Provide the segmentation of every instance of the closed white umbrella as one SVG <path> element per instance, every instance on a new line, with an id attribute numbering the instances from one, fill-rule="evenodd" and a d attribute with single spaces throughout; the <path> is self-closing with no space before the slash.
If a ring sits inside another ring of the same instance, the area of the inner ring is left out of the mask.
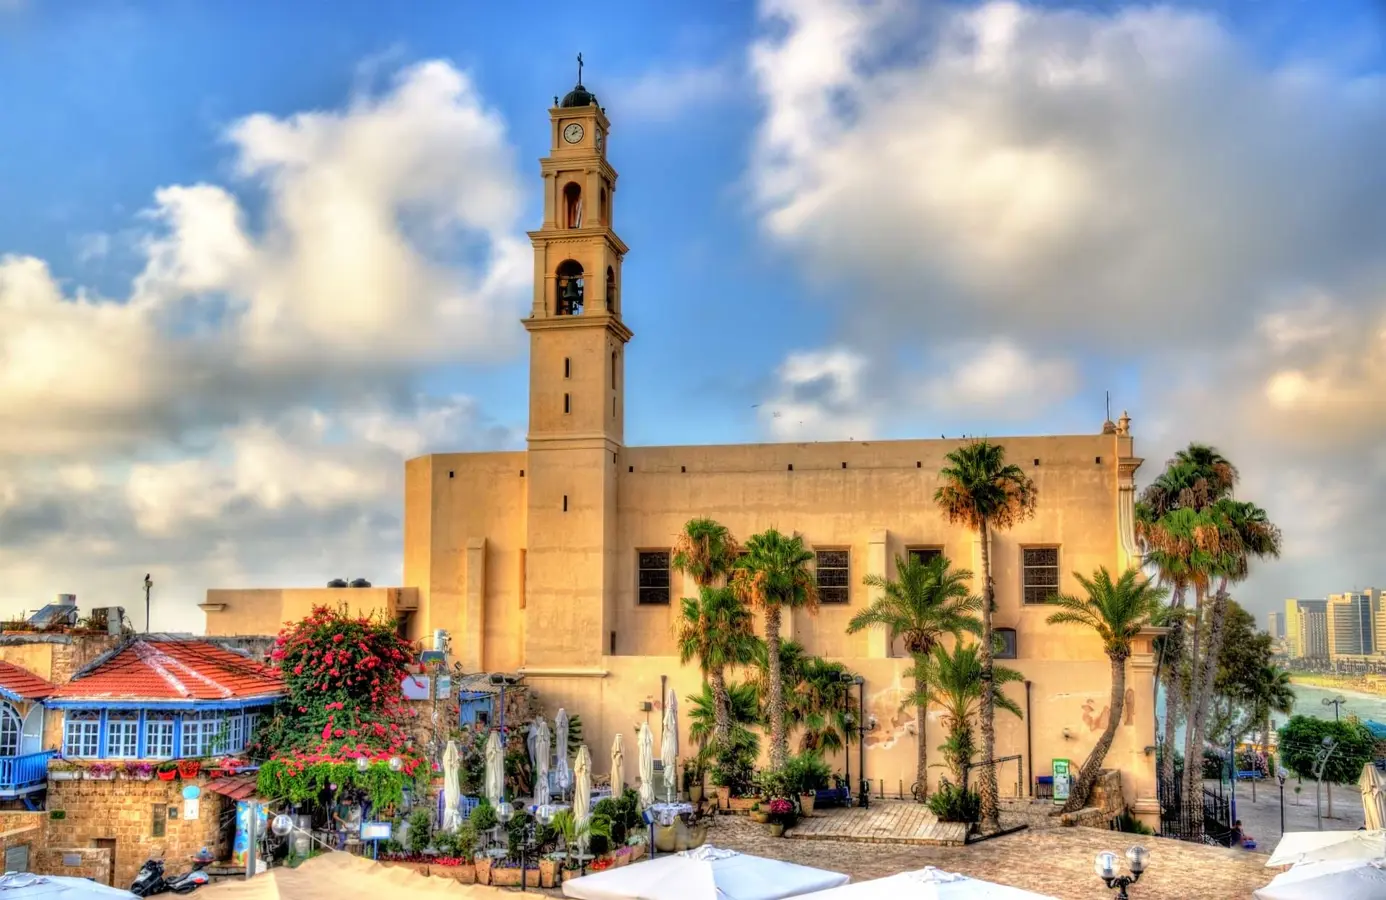
<path id="1" fill-rule="evenodd" d="M 1266 886 L 1252 893 L 1255 900 L 1361 900 L 1378 900 L 1386 896 L 1386 873 L 1383 869 L 1383 861 L 1338 860 L 1300 864 L 1276 877 Z"/>
<path id="2" fill-rule="evenodd" d="M 566 793 L 572 785 L 572 775 L 568 758 L 569 748 L 568 744 L 569 736 L 569 717 L 565 709 L 560 708 L 557 713 L 555 725 L 554 744 L 556 751 L 555 767 L 557 786 L 560 792 Z"/>
<path id="3" fill-rule="evenodd" d="M 614 739 L 611 752 L 611 787 L 613 796 L 618 796 L 624 791 L 624 751 L 622 734 L 617 733 Z"/>
<path id="4" fill-rule="evenodd" d="M 573 817 L 579 828 L 590 819 L 592 786 L 592 762 L 588 747 L 584 744 L 579 746 L 574 767 L 575 783 L 573 805 Z M 581 834 L 579 841 L 580 848 L 585 852 L 589 842 L 588 834 Z"/>
<path id="5" fill-rule="evenodd" d="M 444 770 L 444 810 L 442 826 L 444 830 L 450 831 L 460 826 L 462 819 L 460 813 L 459 755 L 456 742 L 449 740 L 443 755 L 442 765 Z"/>
<path id="6" fill-rule="evenodd" d="M 676 794 L 677 781 L 678 730 L 677 699 L 675 691 L 671 688 L 668 693 L 665 707 L 661 740 L 661 757 L 667 798 L 672 802 Z"/>
<path id="7" fill-rule="evenodd" d="M 638 739 L 638 762 L 640 783 L 639 792 L 640 803 L 643 808 L 647 808 L 655 802 L 654 790 L 653 757 L 653 738 L 652 733 L 647 723 L 642 723 L 639 728 Z"/>
<path id="8" fill-rule="evenodd" d="M 548 781 L 551 746 L 549 729 L 546 719 L 541 716 L 535 722 L 532 729 L 534 736 L 534 766 L 535 776 L 534 803 L 540 806 L 549 804 L 551 800 Z"/>
<path id="9" fill-rule="evenodd" d="M 504 763 L 499 734 L 498 730 L 493 730 L 488 737 L 485 753 L 485 790 L 487 798 L 494 807 L 502 800 L 504 780 Z"/>
<path id="10" fill-rule="evenodd" d="M 1359 784 L 1361 791 L 1365 817 L 1365 827 L 1370 830 L 1381 829 L 1386 823 L 1386 777 L 1372 761 L 1364 765 Z"/>

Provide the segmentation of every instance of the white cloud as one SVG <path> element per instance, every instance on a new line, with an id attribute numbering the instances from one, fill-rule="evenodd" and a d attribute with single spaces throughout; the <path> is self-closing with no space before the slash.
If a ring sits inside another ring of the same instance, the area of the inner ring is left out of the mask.
<path id="1" fill-rule="evenodd" d="M 164 627 L 199 627 L 197 603 L 207 587 L 255 583 L 318 584 L 339 574 L 398 580 L 403 459 L 438 449 L 482 449 L 514 444 L 517 435 L 488 421 L 470 397 L 422 397 L 415 382 L 438 364 L 501 362 L 518 354 L 532 258 L 522 227 L 524 189 L 502 119 L 488 107 L 468 76 L 443 62 L 404 67 L 381 92 L 360 91 L 343 107 L 288 116 L 251 115 L 231 124 L 225 136 L 239 182 L 164 185 L 138 221 L 143 264 L 126 297 L 104 297 L 59 279 L 43 259 L 0 254 L 0 531 L 1 605 L 34 607 L 58 590 L 129 606 L 135 580 L 151 570 L 168 605 Z M 111 246 L 93 238 L 79 242 L 78 255 L 95 259 Z"/>
<path id="2" fill-rule="evenodd" d="M 703 106 L 720 102 L 731 94 L 737 84 L 737 76 L 728 64 L 715 63 L 710 65 L 689 65 L 678 67 L 661 67 L 646 72 L 634 78 L 617 81 L 602 99 L 610 108 L 612 117 L 620 123 L 644 122 L 667 123 L 688 116 L 691 105 Z"/>
<path id="3" fill-rule="evenodd" d="M 798 441 L 831 440 L 862 440 L 872 437 L 875 427 L 874 410 L 868 405 L 863 377 L 866 366 L 865 358 L 844 348 L 791 353 L 779 368 L 775 394 L 760 406 L 761 422 L 776 439 Z"/>
<path id="4" fill-rule="evenodd" d="M 1179 444 L 1213 442 L 1242 465 L 1245 496 L 1262 504 L 1287 531 L 1286 561 L 1263 569 L 1243 591 L 1254 607 L 1385 579 L 1376 536 L 1386 527 L 1386 271 L 1386 186 L 1374 161 L 1386 156 L 1386 77 L 1337 71 L 1331 62 L 1300 58 L 1276 64 L 1215 16 L 1186 8 L 1133 5 L 1099 13 L 1002 2 L 929 9 L 890 0 L 761 0 L 765 35 L 751 48 L 750 63 L 765 106 L 749 172 L 762 229 L 770 239 L 805 259 L 828 298 L 840 298 L 842 326 L 834 352 L 873 360 L 912 359 L 928 363 L 859 379 L 852 409 L 876 410 L 910 397 L 919 414 L 963 418 L 977 412 L 1044 431 L 1054 406 L 1082 391 L 1124 384 L 1141 399 L 1130 407 L 1148 478 Z"/>

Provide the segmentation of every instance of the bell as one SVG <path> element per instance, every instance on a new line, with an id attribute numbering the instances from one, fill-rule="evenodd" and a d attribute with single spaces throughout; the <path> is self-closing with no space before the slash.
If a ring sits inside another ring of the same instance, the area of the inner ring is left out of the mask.
<path id="1" fill-rule="evenodd" d="M 565 282 L 562 298 L 568 306 L 581 301 L 581 292 L 575 279 L 570 279 Z"/>

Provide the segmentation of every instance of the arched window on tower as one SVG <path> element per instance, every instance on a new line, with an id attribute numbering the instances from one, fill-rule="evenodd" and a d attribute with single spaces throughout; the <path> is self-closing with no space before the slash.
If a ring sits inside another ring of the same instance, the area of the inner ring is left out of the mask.
<path id="1" fill-rule="evenodd" d="M 584 308 L 584 288 L 583 269 L 580 263 L 570 259 L 561 263 L 555 271 L 557 295 L 556 311 L 558 315 L 581 315 Z"/>
<path id="2" fill-rule="evenodd" d="M 610 224 L 608 206 L 608 197 L 606 188 L 604 186 L 600 189 L 599 196 L 599 206 L 600 220 L 599 224 L 605 226 Z"/>
<path id="3" fill-rule="evenodd" d="M 607 309 L 612 312 L 618 312 L 616 281 L 613 268 L 609 266 L 606 272 L 606 299 Z"/>
<path id="4" fill-rule="evenodd" d="M 566 228 L 582 228 L 582 205 L 581 188 L 576 182 L 568 182 L 563 189 L 564 222 Z"/>

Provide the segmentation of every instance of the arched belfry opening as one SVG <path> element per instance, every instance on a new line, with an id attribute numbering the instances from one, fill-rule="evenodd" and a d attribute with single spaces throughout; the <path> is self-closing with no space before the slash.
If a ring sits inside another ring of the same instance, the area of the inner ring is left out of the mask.
<path id="1" fill-rule="evenodd" d="M 582 227 L 583 208 L 581 187 L 576 182 L 569 182 L 563 187 L 564 227 L 573 229 Z"/>
<path id="2" fill-rule="evenodd" d="M 614 313 L 619 311 L 617 300 L 617 290 L 616 281 L 613 268 L 608 266 L 606 272 L 606 278 L 605 282 L 607 310 Z"/>
<path id="3" fill-rule="evenodd" d="M 558 315 L 581 315 L 584 308 L 584 287 L 583 268 L 577 261 L 569 259 L 559 265 L 555 273 L 556 279 L 557 299 L 556 310 Z"/>

